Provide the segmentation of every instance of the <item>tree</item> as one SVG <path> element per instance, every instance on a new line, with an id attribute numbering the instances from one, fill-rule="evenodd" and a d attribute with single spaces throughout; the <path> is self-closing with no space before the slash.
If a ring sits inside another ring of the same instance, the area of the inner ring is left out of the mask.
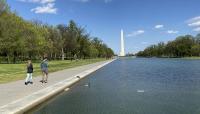
<path id="1" fill-rule="evenodd" d="M 153 45 L 144 49 L 144 51 L 141 51 L 136 55 L 141 56 L 146 56 L 153 57 L 151 56 L 160 57 L 164 57 L 162 56 L 169 57 L 182 57 L 196 55 L 198 54 L 199 38 L 198 40 L 196 36 L 196 38 L 190 35 L 184 35 L 186 36 L 181 36 L 177 37 L 174 41 L 170 41 L 166 44 L 162 43 L 163 42 L 156 44 L 158 45 Z"/>
<path id="2" fill-rule="evenodd" d="M 61 52 L 62 60 L 64 60 L 65 56 L 65 54 L 66 50 L 67 50 L 65 46 L 67 42 L 66 38 L 67 40 L 67 38 L 66 32 L 67 26 L 61 24 L 57 26 L 57 28 L 59 31 L 60 37 L 61 35 L 61 40 L 60 44 L 61 48 Z"/>
<path id="3" fill-rule="evenodd" d="M 196 44 L 192 46 L 191 50 L 192 56 L 200 56 L 200 44 Z"/>
<path id="4" fill-rule="evenodd" d="M 10 10 L 10 9 L 7 3 L 6 4 L 6 0 L 0 0 L 0 16 L 1 14 L 6 12 L 7 14 Z"/>
<path id="5" fill-rule="evenodd" d="M 6 0 L 0 0 L 0 58 L 6 58 L 8 63 L 14 63 L 28 59 L 26 58 L 36 59 L 40 59 L 40 57 L 48 56 L 51 60 L 61 56 L 63 61 L 65 57 L 72 60 L 75 55 L 82 59 L 86 58 L 105 57 L 109 57 L 114 55 L 109 47 L 106 46 L 101 40 L 97 39 L 93 40 L 91 36 L 86 31 L 86 29 L 82 27 L 77 24 L 72 20 L 70 21 L 68 25 L 62 24 L 55 26 L 44 24 L 40 21 L 36 20 L 32 21 L 27 21 L 20 17 L 15 13 L 11 12 L 8 5 L 6 4 Z"/>

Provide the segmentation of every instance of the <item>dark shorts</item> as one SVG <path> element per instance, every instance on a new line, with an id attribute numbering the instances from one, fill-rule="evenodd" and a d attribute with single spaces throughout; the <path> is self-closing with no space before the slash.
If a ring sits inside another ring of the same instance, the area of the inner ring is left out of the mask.
<path id="1" fill-rule="evenodd" d="M 43 73 L 48 74 L 48 69 L 42 69 L 42 71 Z"/>

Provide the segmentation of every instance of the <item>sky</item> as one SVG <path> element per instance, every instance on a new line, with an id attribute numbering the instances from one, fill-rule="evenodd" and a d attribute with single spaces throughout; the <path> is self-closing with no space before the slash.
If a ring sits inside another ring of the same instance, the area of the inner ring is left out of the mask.
<path id="1" fill-rule="evenodd" d="M 200 33 L 200 0 L 7 0 L 7 1 L 11 8 L 11 10 L 17 12 L 17 14 L 27 20 L 39 20 L 45 23 L 53 25 L 62 24 L 68 24 L 69 20 L 73 20 L 81 26 L 85 27 L 87 31 L 92 36 L 98 37 L 105 42 L 108 46 L 112 48 L 117 55 L 120 51 L 120 30 L 123 29 L 124 30 L 125 44 L 125 49 L 126 53 L 135 53 L 142 50 L 148 46 L 154 44 L 161 42 L 167 42 L 175 39 L 177 36 L 189 34 L 194 35 Z"/>

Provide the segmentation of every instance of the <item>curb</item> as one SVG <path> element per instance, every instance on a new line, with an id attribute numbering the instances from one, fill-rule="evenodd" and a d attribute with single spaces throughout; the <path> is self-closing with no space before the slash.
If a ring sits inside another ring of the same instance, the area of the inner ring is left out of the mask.
<path id="1" fill-rule="evenodd" d="M 68 86 L 69 87 L 83 78 L 87 76 L 93 72 L 112 62 L 117 59 L 114 59 L 97 66 L 90 69 L 82 72 L 70 78 L 64 80 L 46 88 L 38 91 L 30 95 L 16 101 L 10 103 L 1 107 L 0 108 L 0 114 L 22 114 L 36 106 L 40 104 L 46 100 L 65 90 L 65 91 L 69 90 Z"/>

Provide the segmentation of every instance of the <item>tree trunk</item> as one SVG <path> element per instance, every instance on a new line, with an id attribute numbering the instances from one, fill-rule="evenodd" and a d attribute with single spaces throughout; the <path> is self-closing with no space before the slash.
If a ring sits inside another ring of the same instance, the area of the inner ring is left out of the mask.
<path id="1" fill-rule="evenodd" d="M 8 54 L 7 55 L 7 61 L 8 65 L 10 62 L 10 58 Z"/>
<path id="2" fill-rule="evenodd" d="M 57 56 L 55 52 L 54 56 L 55 60 L 57 60 Z"/>
<path id="3" fill-rule="evenodd" d="M 62 60 L 64 60 L 64 51 L 62 47 Z"/>
<path id="4" fill-rule="evenodd" d="M 13 57 L 13 62 L 15 65 L 16 61 L 16 56 L 14 52 Z"/>
<path id="5" fill-rule="evenodd" d="M 53 59 L 53 53 L 51 51 L 51 59 Z"/>

